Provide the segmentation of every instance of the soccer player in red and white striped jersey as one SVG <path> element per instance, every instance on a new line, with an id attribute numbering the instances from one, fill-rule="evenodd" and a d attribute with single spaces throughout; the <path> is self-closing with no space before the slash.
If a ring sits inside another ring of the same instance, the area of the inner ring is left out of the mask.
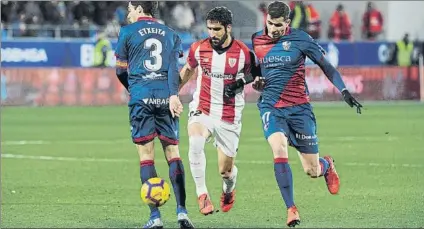
<path id="1" fill-rule="evenodd" d="M 200 211 L 204 216 L 214 212 L 214 207 L 212 203 L 206 186 L 205 179 L 206 160 L 204 150 L 205 142 L 213 137 L 217 148 L 218 154 L 219 171 L 223 179 L 223 189 L 220 206 L 223 212 L 227 212 L 232 208 L 235 198 L 235 186 L 237 174 L 237 168 L 234 164 L 234 158 L 236 157 L 241 129 L 241 117 L 245 102 L 243 88 L 231 94 L 232 90 L 226 90 L 242 82 L 247 83 L 253 81 L 250 74 L 252 66 L 255 62 L 254 54 L 250 52 L 249 48 L 241 41 L 234 39 L 231 34 L 232 12 L 225 7 L 215 7 L 207 13 L 206 22 L 209 34 L 209 38 L 193 43 L 188 54 L 187 62 L 180 73 L 182 87 L 197 71 L 197 87 L 189 107 L 188 133 L 189 137 L 189 157 L 191 173 L 195 182 Z"/>

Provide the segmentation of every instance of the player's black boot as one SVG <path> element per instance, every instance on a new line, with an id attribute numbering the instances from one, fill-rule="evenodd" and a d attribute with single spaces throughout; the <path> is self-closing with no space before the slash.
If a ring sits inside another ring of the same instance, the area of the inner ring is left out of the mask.
<path id="1" fill-rule="evenodd" d="M 178 217 L 178 222 L 180 229 L 194 229 L 194 226 L 186 213 L 179 213 L 177 217 Z"/>

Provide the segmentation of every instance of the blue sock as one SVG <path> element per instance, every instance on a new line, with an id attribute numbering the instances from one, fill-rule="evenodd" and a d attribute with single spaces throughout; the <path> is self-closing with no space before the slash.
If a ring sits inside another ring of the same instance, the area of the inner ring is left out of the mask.
<path id="1" fill-rule="evenodd" d="M 293 186 L 293 182 L 291 169 L 287 158 L 278 158 L 274 159 L 274 171 L 275 175 L 280 191 L 285 203 L 287 208 L 289 208 L 295 205 L 294 203 Z"/>
<path id="2" fill-rule="evenodd" d="M 180 213 L 187 213 L 186 207 L 185 204 L 186 200 L 185 181 L 184 167 L 182 162 L 180 158 L 174 158 L 169 161 L 169 175 L 173 188 L 176 199 L 177 205 L 177 214 Z"/>
<path id="3" fill-rule="evenodd" d="M 321 157 L 320 156 L 319 160 L 321 167 L 321 176 L 324 176 L 326 174 L 329 167 L 329 165 L 328 161 Z"/>
<path id="4" fill-rule="evenodd" d="M 145 161 L 141 161 L 140 164 L 140 176 L 142 184 L 148 180 L 149 179 L 155 177 L 157 177 L 157 174 L 155 169 L 154 162 L 153 160 L 147 160 Z M 160 218 L 160 212 L 158 208 L 153 206 L 150 206 L 149 204 L 150 212 L 150 218 L 152 219 L 156 218 Z"/>

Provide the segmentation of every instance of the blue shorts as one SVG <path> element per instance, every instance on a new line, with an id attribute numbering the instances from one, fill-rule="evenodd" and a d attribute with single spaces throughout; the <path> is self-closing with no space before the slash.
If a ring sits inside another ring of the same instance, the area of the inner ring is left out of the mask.
<path id="1" fill-rule="evenodd" d="M 289 144 L 297 149 L 300 153 L 309 153 L 314 154 L 318 153 L 318 139 L 316 133 L 316 121 L 315 116 L 312 110 L 312 106 L 308 103 L 304 104 L 298 105 L 292 107 L 276 108 L 270 105 L 262 104 L 258 104 L 262 121 L 264 134 L 266 139 L 274 133 L 279 132 L 283 133 L 288 138 Z"/>
<path id="2" fill-rule="evenodd" d="M 173 118 L 169 110 L 168 99 L 144 99 L 139 102 L 129 104 L 130 122 L 132 135 L 132 139 L 135 144 L 145 144 L 151 141 L 158 136 L 160 140 L 170 145 L 178 145 L 179 139 L 179 122 L 178 118 Z"/>

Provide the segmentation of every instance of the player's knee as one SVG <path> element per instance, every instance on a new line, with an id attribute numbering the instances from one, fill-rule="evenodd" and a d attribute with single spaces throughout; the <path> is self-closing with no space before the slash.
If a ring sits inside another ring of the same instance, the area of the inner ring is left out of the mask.
<path id="1" fill-rule="evenodd" d="M 149 160 L 154 160 L 154 147 L 153 142 L 150 142 L 150 143 L 142 145 L 135 145 L 137 146 L 137 150 L 140 158 L 140 161 Z"/>
<path id="2" fill-rule="evenodd" d="M 204 136 L 202 137 L 207 138 L 208 133 L 209 133 L 207 128 L 203 125 L 199 123 L 195 122 L 197 123 L 193 123 L 188 126 L 188 133 L 190 137 L 195 136 Z"/>
<path id="3" fill-rule="evenodd" d="M 276 145 L 271 145 L 271 147 L 273 152 L 274 158 L 286 158 L 288 157 L 287 146 L 282 144 L 274 144 Z"/>
<path id="4" fill-rule="evenodd" d="M 179 158 L 180 157 L 179 152 L 179 150 L 178 145 L 168 145 L 165 149 L 165 153 L 167 161 L 169 161 L 175 158 Z"/>
<path id="5" fill-rule="evenodd" d="M 206 140 L 203 136 L 199 135 L 194 135 L 196 136 L 190 136 L 189 139 L 189 155 L 194 155 L 203 153 L 204 148 Z"/>
<path id="6" fill-rule="evenodd" d="M 283 135 L 280 133 L 275 133 L 268 138 L 268 141 L 273 152 L 274 156 L 274 158 L 286 158 L 288 157 L 287 140 L 284 135 Z"/>

